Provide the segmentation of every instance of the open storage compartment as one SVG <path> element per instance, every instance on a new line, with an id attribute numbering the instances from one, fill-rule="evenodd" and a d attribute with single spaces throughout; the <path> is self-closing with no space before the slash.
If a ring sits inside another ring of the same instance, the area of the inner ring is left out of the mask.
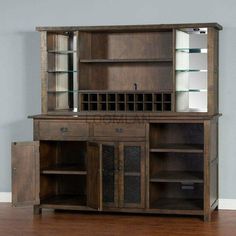
<path id="1" fill-rule="evenodd" d="M 187 184 L 189 183 L 165 183 L 150 183 L 150 208 L 153 209 L 166 210 L 199 211 L 203 211 L 203 184 L 195 183 Z"/>
<path id="2" fill-rule="evenodd" d="M 152 209 L 179 211 L 177 210 L 184 211 L 189 214 L 191 210 L 202 215 L 203 209 L 204 177 L 204 132 L 203 123 L 154 123 L 150 125 L 150 144 L 149 167 L 149 207 Z"/>
<path id="3" fill-rule="evenodd" d="M 86 159 L 86 142 L 68 141 L 40 141 L 40 194 L 41 204 L 48 205 L 63 205 L 86 206 L 86 194 L 87 190 L 86 185 L 87 176 Z"/>

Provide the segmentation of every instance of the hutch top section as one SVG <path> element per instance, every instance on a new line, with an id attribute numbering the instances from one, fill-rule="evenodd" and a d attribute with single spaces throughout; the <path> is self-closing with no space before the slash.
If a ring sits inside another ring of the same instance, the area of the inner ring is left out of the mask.
<path id="1" fill-rule="evenodd" d="M 35 28 L 41 33 L 41 62 L 42 96 L 42 113 L 47 114 L 62 114 L 87 113 L 91 114 L 109 112 L 129 113 L 142 112 L 153 112 L 157 115 L 181 114 L 185 113 L 198 115 L 202 114 L 211 115 L 218 114 L 218 31 L 223 28 L 216 23 L 172 24 L 150 25 L 120 26 L 42 27 Z"/>

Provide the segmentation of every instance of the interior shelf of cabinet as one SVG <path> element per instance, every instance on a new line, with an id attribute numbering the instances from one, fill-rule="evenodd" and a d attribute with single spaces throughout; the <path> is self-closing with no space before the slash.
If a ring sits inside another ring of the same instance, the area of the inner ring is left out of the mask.
<path id="1" fill-rule="evenodd" d="M 207 89 L 189 89 L 183 90 L 185 89 L 181 90 L 177 90 L 176 92 L 207 92 Z"/>
<path id="2" fill-rule="evenodd" d="M 177 182 L 184 183 L 203 183 L 203 172 L 197 171 L 160 171 L 159 173 L 155 174 L 156 175 L 150 178 L 150 182 L 160 182 L 179 183 Z"/>
<path id="3" fill-rule="evenodd" d="M 207 53 L 208 52 L 207 48 L 176 48 L 177 53 L 178 52 L 193 53 Z"/>
<path id="4" fill-rule="evenodd" d="M 62 205 L 79 206 L 86 206 L 86 197 L 84 195 L 68 194 L 62 194 L 60 195 L 54 195 L 50 197 L 46 198 L 42 200 L 41 199 L 41 204 L 45 207 L 47 205 Z"/>
<path id="5" fill-rule="evenodd" d="M 67 175 L 86 175 L 87 173 L 87 171 L 83 170 L 80 166 L 74 165 L 56 165 L 49 168 L 41 170 L 41 174 L 62 174 Z"/>
<path id="6" fill-rule="evenodd" d="M 51 73 L 77 73 L 77 70 L 49 70 L 46 72 Z"/>
<path id="7" fill-rule="evenodd" d="M 77 51 L 75 50 L 49 50 L 46 52 L 50 53 L 59 54 L 67 54 L 65 55 L 70 54 L 77 53 Z"/>
<path id="8" fill-rule="evenodd" d="M 175 152 L 192 153 L 203 153 L 204 151 L 204 146 L 201 144 L 175 144 L 171 143 L 173 144 L 157 144 L 155 148 L 151 148 L 150 151 L 151 152 Z"/>
<path id="9" fill-rule="evenodd" d="M 132 63 L 145 62 L 172 62 L 173 60 L 173 58 L 155 58 L 151 59 L 151 58 L 149 59 L 80 59 L 80 62 L 83 63 L 124 63 L 128 62 Z"/>
<path id="10" fill-rule="evenodd" d="M 177 69 L 174 71 L 179 72 L 206 72 L 209 70 L 201 69 Z"/>
<path id="11" fill-rule="evenodd" d="M 173 198 L 160 198 L 151 204 L 150 208 L 156 209 L 167 210 L 201 210 L 199 211 L 203 210 L 203 199 L 191 199 Z M 200 211 L 199 213 L 201 213 Z"/>
<path id="12" fill-rule="evenodd" d="M 46 92 L 51 93 L 76 93 L 79 91 L 77 90 L 62 90 L 64 91 L 60 90 L 49 90 Z"/>

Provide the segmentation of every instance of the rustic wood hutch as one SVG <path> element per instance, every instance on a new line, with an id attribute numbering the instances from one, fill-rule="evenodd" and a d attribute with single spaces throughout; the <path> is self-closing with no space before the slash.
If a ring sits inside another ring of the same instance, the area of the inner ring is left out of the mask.
<path id="1" fill-rule="evenodd" d="M 205 220 L 210 220 L 211 213 L 218 205 L 218 34 L 222 27 L 218 23 L 176 24 L 119 26 L 65 27 L 36 27 L 41 36 L 41 52 L 42 114 L 31 117 L 34 123 L 34 141 L 12 143 L 12 160 L 13 206 L 34 205 L 34 213 L 39 214 L 43 208 L 91 211 L 197 215 L 203 216 Z"/>

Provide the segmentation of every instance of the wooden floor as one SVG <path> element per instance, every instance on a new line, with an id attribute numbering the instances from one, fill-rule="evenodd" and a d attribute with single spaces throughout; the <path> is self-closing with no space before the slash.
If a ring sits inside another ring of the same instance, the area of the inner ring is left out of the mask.
<path id="1" fill-rule="evenodd" d="M 196 217 L 154 216 L 114 214 L 102 214 L 70 212 L 63 212 L 43 211 L 42 216 L 34 216 L 32 213 L 32 208 L 12 208 L 10 204 L 2 203 L 0 205 L 0 236 L 23 236 L 34 235 L 39 236 L 43 235 L 54 236 L 72 236 L 77 235 L 82 236 L 86 235 L 99 236 L 116 236 L 120 235 L 137 236 L 141 235 L 148 236 L 156 235 L 161 236 L 176 236 L 204 235 L 225 236 L 236 236 L 236 211 L 222 211 L 214 212 L 211 223 L 204 223 L 201 218 Z"/>

